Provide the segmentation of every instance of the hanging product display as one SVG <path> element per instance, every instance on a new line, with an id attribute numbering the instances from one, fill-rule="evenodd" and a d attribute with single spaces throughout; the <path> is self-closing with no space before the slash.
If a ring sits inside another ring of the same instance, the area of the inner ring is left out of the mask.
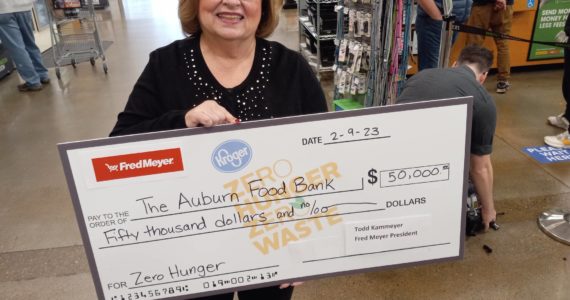
<path id="1" fill-rule="evenodd" d="M 398 94 L 402 83 L 405 79 L 410 31 L 410 23 L 409 18 L 413 0 L 345 0 L 340 2 L 336 9 L 338 13 L 337 36 L 335 42 L 337 46 L 337 54 L 333 68 L 335 72 L 335 99 L 342 99 L 345 103 L 348 98 L 365 106 L 387 105 L 394 102 Z M 344 22 L 347 17 L 349 22 Z"/>
<path id="2" fill-rule="evenodd" d="M 372 5 L 370 0 L 366 0 L 357 2 L 351 1 L 341 1 L 336 8 L 338 14 L 337 37 L 336 42 L 338 49 L 337 54 L 333 68 L 335 72 L 334 80 L 335 86 L 335 99 L 351 99 L 362 104 L 367 93 L 368 79 L 371 66 L 371 42 Z"/>

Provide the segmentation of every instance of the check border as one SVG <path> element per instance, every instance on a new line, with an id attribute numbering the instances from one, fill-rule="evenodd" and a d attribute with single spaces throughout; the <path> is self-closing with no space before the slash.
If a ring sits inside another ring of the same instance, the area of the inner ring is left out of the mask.
<path id="1" fill-rule="evenodd" d="M 387 106 L 366 108 L 355 110 L 331 112 L 254 121 L 210 127 L 189 128 L 97 139 L 75 142 L 61 143 L 57 145 L 62 163 L 64 172 L 74 207 L 83 242 L 97 293 L 99 299 L 105 299 L 102 285 L 93 252 L 93 248 L 90 242 L 84 216 L 81 207 L 67 152 L 78 149 L 144 141 L 214 133 L 219 132 L 233 131 L 297 123 L 302 123 L 368 115 L 390 113 L 411 110 L 416 110 L 459 105 L 467 105 L 464 172 L 463 185 L 463 203 L 466 203 L 467 187 L 467 182 L 469 171 L 469 161 L 473 104 L 473 97 L 469 96 L 402 104 Z M 302 281 L 351 274 L 413 266 L 449 261 L 459 260 L 463 258 L 465 238 L 464 234 L 465 230 L 466 206 L 462 204 L 461 227 L 459 232 L 460 250 L 458 256 L 417 262 L 412 262 L 400 264 L 337 272 L 297 278 L 294 281 Z M 271 286 L 292 281 L 292 279 L 251 285 L 240 288 L 231 288 L 194 294 L 190 297 L 200 297 L 234 291 Z M 188 299 L 188 296 L 176 296 L 163 299 Z M 436 247 L 447 243 L 428 245 L 423 247 Z"/>

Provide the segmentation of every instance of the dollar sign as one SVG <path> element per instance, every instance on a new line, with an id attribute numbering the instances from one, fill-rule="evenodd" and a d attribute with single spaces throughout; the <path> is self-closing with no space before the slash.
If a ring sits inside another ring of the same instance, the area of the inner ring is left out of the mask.
<path id="1" fill-rule="evenodd" d="M 377 174 L 377 170 L 373 168 L 369 170 L 368 175 L 369 177 L 368 182 L 371 184 L 375 184 L 378 180 Z"/>

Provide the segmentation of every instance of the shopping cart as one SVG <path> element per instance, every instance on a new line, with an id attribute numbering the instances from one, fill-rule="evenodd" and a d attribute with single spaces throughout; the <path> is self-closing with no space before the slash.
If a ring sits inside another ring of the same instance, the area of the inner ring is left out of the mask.
<path id="1" fill-rule="evenodd" d="M 96 58 L 101 58 L 104 71 L 107 75 L 108 69 L 97 25 L 94 7 L 93 0 L 47 0 L 49 9 L 50 29 L 54 63 L 56 66 L 56 75 L 58 79 L 61 79 L 60 67 L 71 64 L 75 68 L 77 63 L 89 60 L 94 67 Z"/>

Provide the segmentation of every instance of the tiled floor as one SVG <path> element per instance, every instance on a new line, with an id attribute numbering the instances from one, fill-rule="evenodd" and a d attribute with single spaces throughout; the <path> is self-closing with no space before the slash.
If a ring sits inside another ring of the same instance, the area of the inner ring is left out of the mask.
<path id="1" fill-rule="evenodd" d="M 18 77 L 15 73 L 0 81 L 0 236 L 0 299 L 96 299 L 95 293 L 56 146 L 60 142 L 104 137 L 108 134 L 146 62 L 150 51 L 182 37 L 176 17 L 177 1 L 112 1 L 109 9 L 99 12 L 103 20 L 100 24 L 103 39 L 114 41 L 107 53 L 110 74 L 104 75 L 99 60 L 94 68 L 86 62 L 75 69 L 64 67 L 62 81 L 57 81 L 52 69 L 52 83 L 40 92 L 24 94 L 17 91 Z M 521 152 L 522 147 L 540 145 L 543 136 L 558 133 L 557 129 L 546 126 L 545 117 L 561 112 L 561 69 L 515 72 L 512 79 L 513 89 L 504 95 L 493 94 L 494 78 L 490 78 L 486 86 L 494 96 L 498 109 L 498 125 L 493 156 L 495 175 L 495 195 L 497 210 L 505 213 L 500 218 L 501 230 L 470 238 L 466 241 L 465 258 L 459 261 L 317 280 L 306 283 L 295 290 L 295 299 L 570 299 L 570 248 L 547 237 L 537 228 L 536 219 L 541 210 L 552 207 L 570 208 L 570 163 L 540 165 Z M 286 11 L 273 38 L 295 49 L 298 40 L 295 11 Z M 481 249 L 484 243 L 495 249 L 491 255 Z"/>

